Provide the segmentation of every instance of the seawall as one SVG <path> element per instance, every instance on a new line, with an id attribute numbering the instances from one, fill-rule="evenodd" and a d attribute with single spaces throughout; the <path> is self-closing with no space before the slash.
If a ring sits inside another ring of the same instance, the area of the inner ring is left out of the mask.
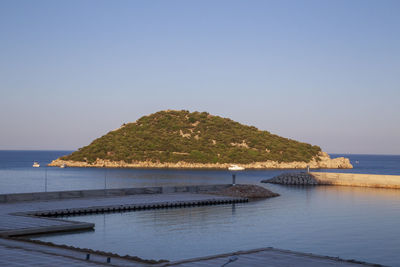
<path id="1" fill-rule="evenodd" d="M 346 186 L 376 187 L 379 188 L 400 188 L 400 175 L 385 175 L 367 174 L 345 173 L 339 173 L 317 172 L 311 172 L 310 174 L 317 180 L 319 184 L 341 185 Z"/>
<path id="2" fill-rule="evenodd" d="M 396 175 L 384 175 L 368 174 L 346 173 L 317 172 L 312 172 L 308 173 L 302 172 L 294 172 L 290 173 L 284 173 L 270 179 L 264 180 L 260 182 L 269 183 L 289 185 L 330 185 L 353 186 L 367 187 L 400 189 L 400 176 Z"/>

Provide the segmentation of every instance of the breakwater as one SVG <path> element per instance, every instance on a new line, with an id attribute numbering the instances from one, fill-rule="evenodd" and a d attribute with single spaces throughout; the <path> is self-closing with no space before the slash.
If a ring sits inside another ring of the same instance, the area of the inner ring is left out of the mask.
<path id="1" fill-rule="evenodd" d="M 311 175 L 320 183 L 335 185 L 354 186 L 368 187 L 385 188 L 395 188 L 400 189 L 400 175 L 385 175 L 365 174 L 345 173 L 311 172 Z"/>
<path id="2" fill-rule="evenodd" d="M 345 173 L 316 172 L 305 173 L 304 172 L 300 172 L 296 173 L 285 173 L 269 179 L 260 181 L 264 183 L 269 183 L 291 185 L 331 185 L 354 186 L 367 187 L 400 189 L 400 176 L 396 175 L 383 175 L 367 174 Z"/>

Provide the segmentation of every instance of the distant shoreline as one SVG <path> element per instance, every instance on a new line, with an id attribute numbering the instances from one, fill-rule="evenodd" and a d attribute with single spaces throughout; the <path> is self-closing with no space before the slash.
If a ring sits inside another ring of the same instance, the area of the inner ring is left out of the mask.
<path id="1" fill-rule="evenodd" d="M 52 161 L 48 166 L 59 167 L 63 165 L 70 167 L 95 168 L 123 168 L 146 169 L 226 169 L 233 164 L 237 164 L 247 169 L 306 169 L 308 166 L 311 169 L 352 169 L 353 167 L 348 158 L 341 157 L 332 159 L 328 156 L 320 157 L 320 161 L 313 160 L 309 162 L 280 162 L 274 161 L 256 162 L 247 164 L 229 163 L 191 163 L 183 162 L 171 163 L 149 162 L 151 161 L 142 162 L 127 163 L 123 161 L 113 161 L 98 159 L 92 163 L 57 159 Z"/>

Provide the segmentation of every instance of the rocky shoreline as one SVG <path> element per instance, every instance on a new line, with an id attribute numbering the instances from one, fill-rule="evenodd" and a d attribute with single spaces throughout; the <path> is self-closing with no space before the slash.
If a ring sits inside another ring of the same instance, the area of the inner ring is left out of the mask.
<path id="1" fill-rule="evenodd" d="M 170 163 L 150 162 L 152 161 L 142 162 L 137 162 L 127 163 L 123 161 L 111 161 L 102 159 L 98 159 L 92 163 L 86 162 L 55 159 L 47 166 L 52 166 L 59 167 L 63 165 L 65 166 L 72 167 L 119 168 L 160 168 L 183 169 L 226 169 L 232 164 L 226 163 L 190 163 L 184 162 Z M 315 157 L 311 162 L 284 162 L 272 161 L 258 162 L 247 164 L 238 164 L 247 169 L 304 169 L 308 167 L 311 169 L 349 169 L 353 168 L 348 158 L 342 157 L 331 159 L 327 153 L 321 152 L 318 156 L 318 161 Z"/>

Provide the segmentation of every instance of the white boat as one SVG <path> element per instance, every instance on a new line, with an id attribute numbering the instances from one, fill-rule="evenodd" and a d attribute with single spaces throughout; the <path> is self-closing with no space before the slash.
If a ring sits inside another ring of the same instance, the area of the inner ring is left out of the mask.
<path id="1" fill-rule="evenodd" d="M 228 167 L 228 170 L 233 171 L 240 171 L 245 169 L 246 168 L 236 165 L 230 165 L 232 166 Z"/>
<path id="2" fill-rule="evenodd" d="M 68 166 L 66 164 L 62 164 L 61 166 L 60 164 L 60 168 L 64 168 Z"/>
<path id="3" fill-rule="evenodd" d="M 32 166 L 35 167 L 40 167 L 40 164 L 39 163 L 35 161 Z"/>

